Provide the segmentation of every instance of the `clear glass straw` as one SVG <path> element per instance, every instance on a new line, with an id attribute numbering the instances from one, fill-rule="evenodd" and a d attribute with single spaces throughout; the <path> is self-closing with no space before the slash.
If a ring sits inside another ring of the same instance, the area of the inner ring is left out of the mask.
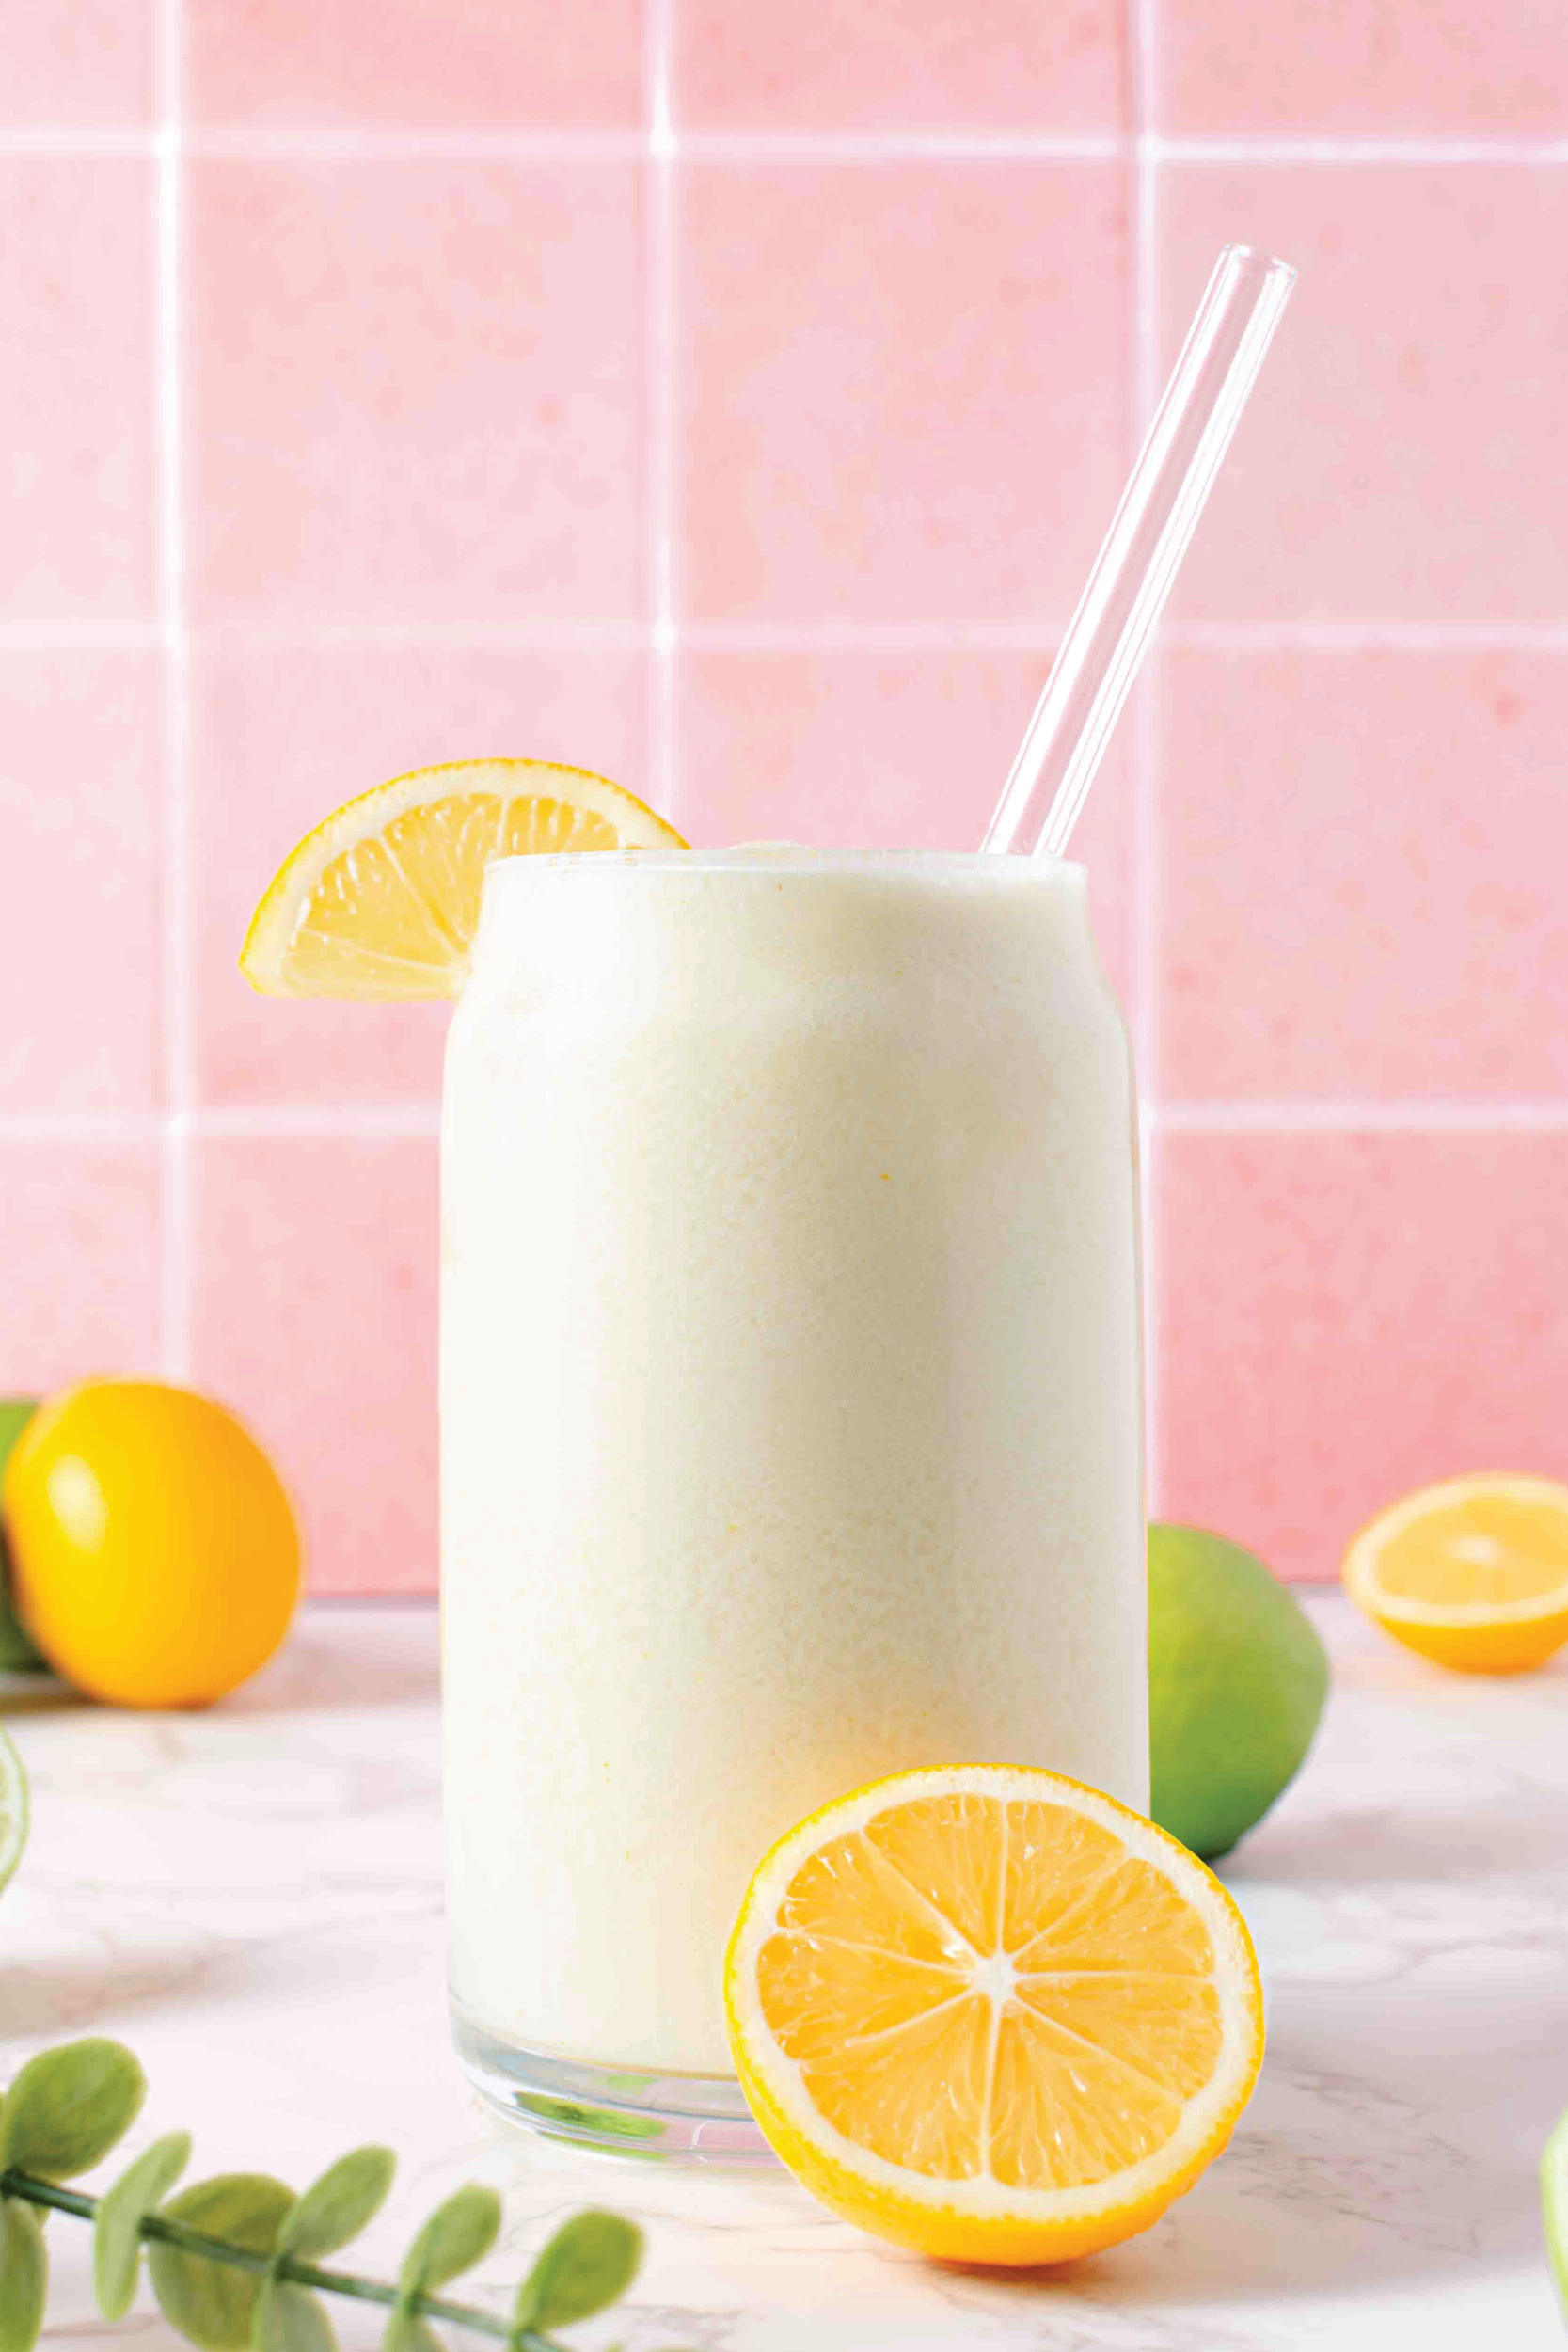
<path id="1" fill-rule="evenodd" d="M 981 846 L 985 851 L 1060 856 L 1064 851 L 1295 281 L 1289 264 L 1239 245 L 1222 250 L 1102 548 L 1058 653 Z"/>

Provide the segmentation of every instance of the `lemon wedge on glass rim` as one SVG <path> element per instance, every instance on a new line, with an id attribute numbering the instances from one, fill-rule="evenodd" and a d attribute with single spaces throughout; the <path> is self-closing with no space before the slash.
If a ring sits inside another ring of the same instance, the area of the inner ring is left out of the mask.
<path id="1" fill-rule="evenodd" d="M 404 774 L 350 801 L 320 823 L 287 857 L 256 908 L 239 966 L 255 990 L 271 995 L 382 1000 L 455 997 L 467 977 L 486 866 L 495 858 L 525 854 L 688 847 L 672 826 L 631 794 L 593 771 L 541 761 L 498 758 L 450 763 Z"/>
<path id="2" fill-rule="evenodd" d="M 1263 2010 L 1256 1958 L 1241 1912 L 1214 1876 L 1170 1836 L 1105 1795 L 1043 1769 L 971 1764 L 902 1772 L 828 1804 L 781 1839 L 757 1866 L 725 1959 L 724 1995 L 732 2053 L 753 2116 L 777 2154 L 823 2204 L 873 2233 L 937 2258 L 1016 2265 L 1059 2263 L 1108 2247 L 1150 2226 L 1225 2146 L 1256 2082 L 1263 2053 Z"/>

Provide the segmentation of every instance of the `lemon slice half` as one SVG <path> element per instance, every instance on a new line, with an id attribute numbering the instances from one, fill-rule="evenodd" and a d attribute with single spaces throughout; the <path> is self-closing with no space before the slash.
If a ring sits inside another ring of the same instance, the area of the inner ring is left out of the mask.
<path id="1" fill-rule="evenodd" d="M 345 803 L 305 837 L 283 863 L 256 909 L 239 964 L 253 988 L 271 995 L 386 1000 L 455 997 L 467 977 L 485 868 L 498 856 L 688 847 L 674 829 L 633 795 L 592 771 L 533 760 L 490 759 L 449 763 L 402 775 Z"/>
<path id="2" fill-rule="evenodd" d="M 1420 1488 L 1378 1515 L 1352 1542 L 1341 1569 L 1346 1591 L 1364 1612 L 1407 1647 L 1459 1671 L 1507 1673 L 1537 1666 L 1568 1640 L 1568 1487 L 1549 1480 L 1501 1473 L 1477 1473 Z"/>
<path id="3" fill-rule="evenodd" d="M 1250 2093 L 1263 2056 L 1262 2007 L 1255 1954 L 1239 1911 L 1209 1869 L 1154 1824 L 1097 1791 L 1044 1770 L 976 1765 L 913 1771 L 872 1785 L 823 1808 L 777 1843 L 755 1871 L 726 1958 L 725 1994 L 732 2052 L 755 2119 L 777 2153 L 824 2204 L 876 2234 L 936 2257 L 1008 2265 L 1058 2263 L 1147 2229 L 1223 2148 Z"/>

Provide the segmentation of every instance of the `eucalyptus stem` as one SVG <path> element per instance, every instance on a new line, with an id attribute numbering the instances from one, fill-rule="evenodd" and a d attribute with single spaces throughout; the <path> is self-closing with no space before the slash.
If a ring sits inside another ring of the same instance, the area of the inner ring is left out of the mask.
<path id="1" fill-rule="evenodd" d="M 258 2275 L 273 2269 L 277 2279 L 388 2308 L 400 2301 L 400 2291 L 391 2284 L 298 2262 L 287 2256 L 274 2264 L 274 2258 L 219 2239 L 153 2212 L 144 2217 L 137 2232 L 141 2238 L 172 2245 L 200 2260 Z M 407 2298 L 405 2308 L 421 2316 L 443 2320 L 516 2345 L 524 2352 L 556 2352 L 545 2339 L 527 2329 L 514 2330 L 506 2321 L 483 2310 L 417 2292 Z M 96 2218 L 100 2200 L 11 2169 L 0 2173 L 0 2197 L 10 2197 L 91 2221 Z"/>
<path id="2" fill-rule="evenodd" d="M 205 2179 L 170 2197 L 192 2153 L 189 2133 L 170 2132 L 148 2147 L 101 2197 L 60 2185 L 96 2167 L 135 2122 L 147 2087 L 135 2055 L 108 2038 L 89 2037 L 39 2053 L 23 2066 L 0 2098 L 0 2352 L 35 2352 L 46 2314 L 50 2265 L 38 2208 L 64 2213 L 92 2225 L 94 2293 L 105 2320 L 119 2320 L 134 2304 L 146 2247 L 151 2289 L 167 2321 L 199 2352 L 337 2352 L 319 2294 L 342 2296 L 388 2312 L 382 2352 L 444 2352 L 430 2321 L 458 2326 L 516 2352 L 564 2352 L 552 2330 L 602 2312 L 629 2288 L 641 2260 L 641 2233 L 623 2215 L 588 2208 L 562 2224 L 536 2255 L 506 2318 L 435 2293 L 484 2260 L 499 2239 L 503 2207 L 494 2188 L 469 2184 L 450 2194 L 416 2233 L 392 2283 L 319 2266 L 358 2236 L 383 2206 L 397 2165 L 391 2150 L 372 2144 L 350 2150 L 299 2194 L 264 2172 L 236 2171 Z"/>

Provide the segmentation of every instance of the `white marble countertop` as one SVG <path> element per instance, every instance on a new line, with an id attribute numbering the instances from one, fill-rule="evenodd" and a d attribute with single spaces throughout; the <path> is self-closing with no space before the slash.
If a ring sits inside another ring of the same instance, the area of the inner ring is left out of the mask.
<path id="1" fill-rule="evenodd" d="M 1228 2153 L 1150 2234 L 1065 2272 L 1011 2278 L 942 2269 L 866 2241 L 778 2175 L 689 2174 L 564 2153 L 491 2123 L 469 2097 L 447 2048 L 442 1980 L 436 1623 L 425 1606 L 316 1605 L 281 1659 L 238 1698 L 208 1715 L 130 1717 L 37 1694 L 0 1700 L 35 1782 L 34 1840 L 0 1908 L 0 2080 L 39 2045 L 86 2030 L 120 2035 L 140 2053 L 152 2085 L 145 2115 L 119 2157 L 176 2125 L 197 2135 L 191 2176 L 234 2168 L 271 2169 L 300 2185 L 355 2140 L 386 2139 L 404 2157 L 393 2201 L 351 2260 L 392 2268 L 417 2220 L 461 2178 L 484 2179 L 506 2193 L 506 2233 L 462 2295 L 515 2281 L 546 2229 L 580 2202 L 615 2202 L 645 2224 L 649 2259 L 629 2302 L 574 2340 L 720 2352 L 1276 2352 L 1330 2344 L 1339 2352 L 1560 2352 L 1564 2343 L 1541 2257 L 1534 2167 L 1568 2091 L 1568 1665 L 1513 1682 L 1451 1677 L 1393 1649 L 1327 1595 L 1313 1603 L 1337 1657 L 1337 1687 L 1321 1741 L 1300 1782 L 1226 1868 L 1259 1941 L 1269 1995 L 1269 2052 L 1260 2087 Z M 146 2296 L 119 2328 L 96 2319 L 87 2287 L 87 2230 L 62 2217 L 53 2225 L 52 2338 L 141 2337 L 150 2352 L 178 2344 Z M 376 2343 L 373 2314 L 338 2303 L 333 2313 L 349 2352 Z"/>

